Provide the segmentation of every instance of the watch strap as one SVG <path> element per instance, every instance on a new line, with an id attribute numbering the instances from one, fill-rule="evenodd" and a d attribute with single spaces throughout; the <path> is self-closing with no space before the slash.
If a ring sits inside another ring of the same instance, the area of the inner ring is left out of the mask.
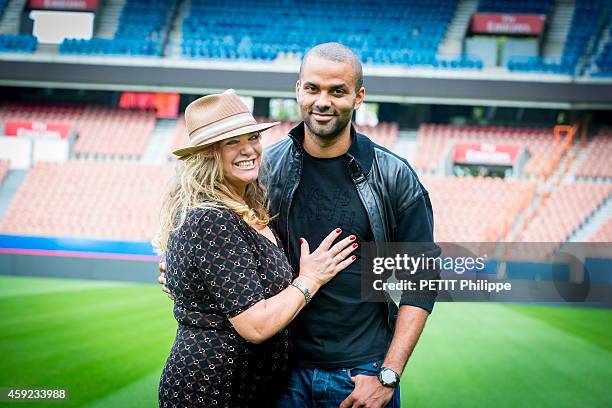
<path id="1" fill-rule="evenodd" d="M 303 282 L 298 279 L 294 279 L 291 285 L 295 287 L 300 290 L 303 294 L 304 295 L 306 304 L 308 304 L 312 299 L 312 295 L 310 291 Z"/>

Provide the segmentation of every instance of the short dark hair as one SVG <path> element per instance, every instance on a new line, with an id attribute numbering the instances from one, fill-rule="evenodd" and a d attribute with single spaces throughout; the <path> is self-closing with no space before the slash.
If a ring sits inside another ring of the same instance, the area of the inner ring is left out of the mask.
<path id="1" fill-rule="evenodd" d="M 309 58 L 313 56 L 332 61 L 339 62 L 348 62 L 354 69 L 356 84 L 356 93 L 363 85 L 363 74 L 361 61 L 356 53 L 348 47 L 336 42 L 330 42 L 317 45 L 307 51 L 302 59 L 300 67 L 300 79 L 301 79 L 304 66 Z"/>

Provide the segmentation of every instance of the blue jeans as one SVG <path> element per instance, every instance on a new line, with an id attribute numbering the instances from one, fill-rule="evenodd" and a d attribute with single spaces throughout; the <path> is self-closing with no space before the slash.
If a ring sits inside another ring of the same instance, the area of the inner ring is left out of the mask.
<path id="1" fill-rule="evenodd" d="M 351 379 L 352 376 L 361 375 L 377 376 L 383 360 L 378 360 L 349 368 L 329 370 L 306 368 L 290 368 L 287 386 L 283 390 L 275 408 L 338 408 L 342 401 L 350 395 L 354 388 L 354 384 Z M 391 400 L 386 408 L 400 408 L 400 388 L 398 385 Z"/>

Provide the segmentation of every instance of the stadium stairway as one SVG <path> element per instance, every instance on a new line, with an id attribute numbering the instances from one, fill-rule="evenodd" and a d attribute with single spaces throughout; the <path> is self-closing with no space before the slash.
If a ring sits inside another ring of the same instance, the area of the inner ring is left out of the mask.
<path id="1" fill-rule="evenodd" d="M 166 163 L 168 155 L 169 146 L 175 131 L 177 123 L 177 119 L 157 119 L 155 127 L 149 139 L 147 146 L 146 146 L 141 159 L 142 162 L 154 164 L 161 164 Z"/>
<path id="2" fill-rule="evenodd" d="M 164 56 L 171 58 L 182 58 L 181 49 L 181 45 L 183 38 L 182 28 L 183 22 L 188 13 L 190 1 L 180 1 L 177 6 L 177 12 L 168 29 L 168 38 L 164 52 Z"/>
<path id="3" fill-rule="evenodd" d="M 559 162 L 547 179 L 543 182 L 542 189 L 545 191 L 550 191 L 563 182 L 568 180 L 572 180 L 573 176 L 571 172 L 575 168 L 572 164 L 577 160 L 574 158 L 580 157 L 580 153 L 581 149 L 578 141 L 574 141 L 573 145 L 570 148 L 569 156 L 564 152 Z"/>
<path id="4" fill-rule="evenodd" d="M 412 166 L 415 160 L 417 145 L 417 132 L 413 130 L 411 131 L 399 131 L 398 138 L 393 151 L 400 156 L 405 158 Z"/>
<path id="5" fill-rule="evenodd" d="M 542 199 L 538 186 L 533 197 L 531 201 L 525 209 L 521 212 L 518 215 L 508 233 L 506 240 L 508 242 L 514 242 L 525 228 L 526 222 L 530 219 L 540 206 Z"/>
<path id="6" fill-rule="evenodd" d="M 545 180 L 540 179 L 533 198 L 527 207 L 516 219 L 513 224 L 508 235 L 508 242 L 515 241 L 523 231 L 527 222 L 539 213 L 541 205 L 543 202 L 543 195 L 548 194 L 561 183 L 570 183 L 574 181 L 573 172 L 577 169 L 580 162 L 584 157 L 584 149 L 580 149 L 579 142 L 575 142 L 572 146 L 570 151 L 570 155 L 573 159 L 569 163 L 569 167 L 567 171 L 568 162 L 568 158 L 565 154 L 551 175 Z"/>
<path id="7" fill-rule="evenodd" d="M 98 27 L 96 31 L 95 37 L 113 39 L 118 25 L 121 12 L 125 4 L 125 0 L 106 0 L 101 10 L 99 18 Z"/>
<path id="8" fill-rule="evenodd" d="M 10 0 L 0 21 L 0 34 L 19 34 L 19 23 L 21 19 L 21 13 L 27 0 Z"/>
<path id="9" fill-rule="evenodd" d="M 598 41 L 599 41 L 596 49 L 591 56 L 590 60 L 587 64 L 587 74 L 591 74 L 598 71 L 597 66 L 597 61 L 601 54 L 605 52 L 606 47 L 612 40 L 612 34 L 611 36 L 612 28 L 612 22 L 609 22 L 605 27 Z"/>
<path id="10" fill-rule="evenodd" d="M 10 170 L 1 184 L 0 182 L 0 221 L 2 220 L 15 194 L 19 188 L 24 179 L 27 174 L 27 170 Z"/>
<path id="11" fill-rule="evenodd" d="M 583 161 L 585 161 L 588 157 L 586 148 L 579 148 L 575 154 L 570 166 L 569 170 L 565 176 L 564 182 L 573 182 L 577 180 L 576 173 L 581 166 Z"/>
<path id="12" fill-rule="evenodd" d="M 562 55 L 567 35 L 571 22 L 575 6 L 575 0 L 556 0 L 552 9 L 548 24 L 547 30 L 543 39 L 543 49 L 542 55 L 545 57 L 557 57 Z"/>
<path id="13" fill-rule="evenodd" d="M 450 23 L 444 39 L 442 40 L 438 49 L 438 54 L 458 54 L 463 52 L 463 44 L 464 38 L 471 20 L 472 15 L 476 12 L 478 5 L 478 0 L 460 0 L 456 8 L 455 13 Z"/>
<path id="14" fill-rule="evenodd" d="M 576 230 L 570 237 L 568 242 L 587 242 L 599 229 L 602 226 L 612 218 L 612 197 L 608 197 L 606 201 L 588 217 L 581 227 Z"/>

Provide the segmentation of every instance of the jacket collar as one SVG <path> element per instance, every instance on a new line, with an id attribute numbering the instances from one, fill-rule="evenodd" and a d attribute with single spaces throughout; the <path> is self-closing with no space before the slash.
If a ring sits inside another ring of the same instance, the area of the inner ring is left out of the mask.
<path id="1" fill-rule="evenodd" d="M 352 123 L 350 129 L 352 142 L 347 153 L 348 156 L 356 161 L 362 172 L 365 175 L 369 174 L 371 168 L 374 155 L 374 149 L 373 142 L 366 136 L 357 132 L 356 131 Z M 305 137 L 304 130 L 305 122 L 301 122 L 291 130 L 290 129 L 289 136 L 292 140 L 298 152 L 303 152 L 303 142 Z"/>

